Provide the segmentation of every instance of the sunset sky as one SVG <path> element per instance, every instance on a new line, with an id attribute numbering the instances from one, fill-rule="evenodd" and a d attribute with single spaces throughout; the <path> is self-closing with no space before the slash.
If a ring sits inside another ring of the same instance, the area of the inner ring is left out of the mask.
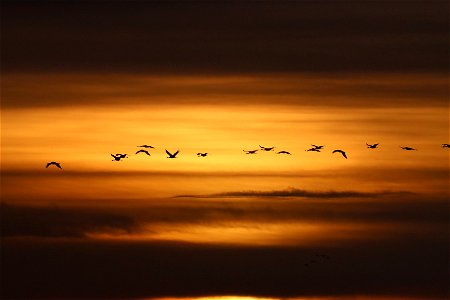
<path id="1" fill-rule="evenodd" d="M 449 142 L 449 3 L 445 1 L 358 1 L 35 1 L 1 1 L 1 297 L 5 299 L 65 299 L 240 300 L 447 299 L 449 290 L 449 150 L 441 145 Z M 144 144 L 152 145 L 151 156 L 134 153 Z M 258 150 L 260 146 L 276 148 L 251 155 L 242 150 Z M 126 153 L 129 157 L 115 162 L 110 154 Z M 306 151 L 312 144 L 325 146 L 321 152 Z M 176 159 L 168 159 L 165 151 L 180 151 Z M 62 169 L 45 165 L 52 161 L 61 163 Z M 345 150 L 348 160 L 332 150 Z M 366 144 L 380 144 L 377 149 L 368 149 Z M 208 152 L 208 157 L 197 157 L 197 152 Z M 293 155 L 276 154 L 284 149 Z M 405 145 L 418 151 L 401 150 Z"/>

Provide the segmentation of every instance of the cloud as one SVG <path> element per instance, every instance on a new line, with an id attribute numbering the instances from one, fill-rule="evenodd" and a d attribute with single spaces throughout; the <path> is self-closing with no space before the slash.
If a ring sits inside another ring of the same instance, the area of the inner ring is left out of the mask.
<path id="1" fill-rule="evenodd" d="M 129 74 L 71 74 L 8 74 L 2 81 L 2 107 L 9 108 L 76 106 L 115 105 L 149 105 L 149 106 L 194 104 L 215 105 L 232 105 L 271 104 L 297 106 L 309 106 L 331 108 L 357 108 L 366 107 L 369 100 L 371 107 L 420 107 L 424 106 L 439 107 L 447 107 L 447 77 L 442 75 L 410 73 L 400 74 L 366 74 L 362 76 L 357 74 L 341 75 L 337 78 L 333 76 L 322 76 L 309 74 L 243 75 L 215 76 L 196 75 L 188 76 L 156 76 Z"/>
<path id="2" fill-rule="evenodd" d="M 348 191 L 344 194 L 328 193 L 319 193 L 319 197 L 311 196 L 315 192 L 305 192 L 311 195 L 307 198 L 297 198 L 293 201 L 280 201 L 280 196 L 262 196 L 258 193 L 236 199 L 225 195 L 219 201 L 209 198 L 190 198 L 148 199 L 136 201 L 124 200 L 116 200 L 105 205 L 105 200 L 92 199 L 83 206 L 76 207 L 66 206 L 37 206 L 10 204 L 1 204 L 2 226 L 1 236 L 7 237 L 87 238 L 90 234 L 133 235 L 158 232 L 167 227 L 172 228 L 189 225 L 202 226 L 231 226 L 235 224 L 249 224 L 249 226 L 261 226 L 265 224 L 301 223 L 318 224 L 324 223 L 346 224 L 393 225 L 410 224 L 407 231 L 418 227 L 417 234 L 423 230 L 428 231 L 446 225 L 448 221 L 447 208 L 447 198 L 434 198 L 426 196 L 406 193 L 387 193 L 374 195 Z M 283 192 L 281 197 L 292 197 L 287 194 Z M 262 197 L 256 202 L 252 197 Z M 278 191 L 269 194 L 279 195 Z M 322 201 L 327 199 L 335 199 L 332 201 Z M 389 238 L 388 234 L 382 238 Z"/>
<path id="3" fill-rule="evenodd" d="M 39 206 L 21 206 L 2 204 L 0 207 L 2 215 L 1 225 L 2 225 L 1 235 L 4 237 L 24 236 L 43 237 L 52 237 L 79 238 L 86 237 L 87 233 L 100 231 L 129 233 L 137 229 L 137 224 L 131 217 L 121 214 L 97 211 L 87 208 L 37 207 Z"/>
<path id="4" fill-rule="evenodd" d="M 395 72 L 416 71 L 423 72 L 438 71 L 446 74 L 448 65 L 448 3 L 444 1 L 422 2 L 380 2 L 364 1 L 355 5 L 349 5 L 345 2 L 260 2 L 256 4 L 233 2 L 212 3 L 206 2 L 194 4 L 188 1 L 174 2 L 95 3 L 47 2 L 40 3 L 8 1 L 2 4 L 2 72 L 63 72 L 67 71 L 82 72 L 99 71 L 104 72 L 193 73 L 314 72 Z"/>
<path id="5" fill-rule="evenodd" d="M 414 237 L 398 239 L 387 242 L 364 242 L 341 245 L 329 245 L 315 248 L 307 247 L 258 247 L 194 245 L 186 243 L 109 242 L 79 240 L 75 241 L 2 241 L 2 296 L 8 299 L 34 299 L 38 298 L 53 299 L 119 299 L 181 296 L 188 297 L 218 295 L 245 295 L 275 297 L 326 296 L 346 295 L 351 298 L 358 295 L 387 295 L 407 299 L 414 296 L 429 299 L 445 299 L 448 294 L 448 242 L 445 237 L 437 241 L 437 235 L 431 235 L 425 240 Z M 304 267 L 307 262 L 318 253 L 324 253 L 332 257 L 329 261 Z"/>
<path id="6" fill-rule="evenodd" d="M 407 195 L 413 193 L 407 192 L 393 192 L 389 191 L 373 192 L 344 191 L 311 191 L 293 188 L 285 190 L 263 191 L 235 191 L 211 194 L 201 195 L 188 194 L 175 196 L 175 198 L 235 198 L 233 197 L 258 198 L 270 197 L 279 198 L 298 198 L 296 197 L 305 198 L 327 199 L 342 198 L 367 198 L 391 195 Z"/>

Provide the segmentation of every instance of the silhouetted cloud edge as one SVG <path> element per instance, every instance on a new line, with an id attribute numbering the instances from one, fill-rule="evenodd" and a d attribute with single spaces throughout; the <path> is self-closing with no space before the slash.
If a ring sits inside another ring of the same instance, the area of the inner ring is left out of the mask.
<path id="1" fill-rule="evenodd" d="M 415 195 L 411 192 L 401 191 L 390 191 L 368 192 L 362 192 L 349 190 L 341 191 L 330 190 L 326 191 L 315 191 L 293 188 L 289 188 L 284 190 L 260 191 L 253 190 L 241 191 L 234 191 L 209 194 L 185 194 L 174 196 L 174 198 L 236 198 L 243 197 L 262 198 L 266 197 L 287 198 L 318 198 L 322 199 L 345 198 L 359 197 L 364 198 L 369 198 L 392 195 Z"/>

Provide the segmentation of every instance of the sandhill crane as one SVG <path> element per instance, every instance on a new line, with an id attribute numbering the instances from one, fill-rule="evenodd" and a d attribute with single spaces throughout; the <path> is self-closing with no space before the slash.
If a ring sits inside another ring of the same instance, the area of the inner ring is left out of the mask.
<path id="1" fill-rule="evenodd" d="M 135 153 L 137 154 L 141 153 L 145 153 L 146 155 L 151 156 L 149 152 L 146 150 L 140 149 L 142 150 L 139 150 Z"/>
<path id="2" fill-rule="evenodd" d="M 166 158 L 176 158 L 176 156 L 179 152 L 179 150 L 178 150 L 173 154 L 171 153 L 167 150 L 165 150 L 166 152 L 169 156 Z"/>
<path id="3" fill-rule="evenodd" d="M 276 153 L 279 154 L 286 154 L 291 155 L 291 153 L 287 151 L 280 151 Z"/>
<path id="4" fill-rule="evenodd" d="M 242 150 L 247 153 L 245 154 L 257 154 L 255 153 L 259 150 Z"/>
<path id="5" fill-rule="evenodd" d="M 114 159 L 115 161 L 119 161 L 123 158 L 126 158 L 127 154 L 123 154 L 117 153 L 119 154 L 111 154 L 111 155 Z"/>
<path id="6" fill-rule="evenodd" d="M 155 147 L 148 145 L 144 144 L 146 145 L 141 145 L 136 147 L 149 148 L 155 148 Z"/>
<path id="7" fill-rule="evenodd" d="M 52 161 L 53 162 L 50 162 L 46 164 L 46 168 L 47 168 L 52 165 L 54 165 L 60 169 L 62 169 L 61 165 L 60 164 L 60 163 Z"/>
<path id="8" fill-rule="evenodd" d="M 418 150 L 416 149 L 411 147 L 405 146 L 407 147 L 400 146 L 400 148 L 402 148 L 404 150 L 410 151 L 414 150 Z"/>
<path id="9" fill-rule="evenodd" d="M 339 150 L 335 150 L 331 153 L 336 153 L 337 152 L 342 154 L 343 156 L 343 157 L 347 159 L 346 153 L 342 150 L 341 150 L 337 149 Z"/>
<path id="10" fill-rule="evenodd" d="M 377 148 L 377 147 L 379 144 L 378 143 L 374 144 L 370 144 L 366 143 L 366 144 L 368 148 L 373 149 Z"/>
<path id="11" fill-rule="evenodd" d="M 197 153 L 197 156 L 200 157 L 205 157 L 209 154 L 207 153 Z"/>
<path id="12" fill-rule="evenodd" d="M 264 147 L 260 145 L 258 146 L 262 149 L 261 150 L 267 151 L 271 151 L 276 147 Z"/>

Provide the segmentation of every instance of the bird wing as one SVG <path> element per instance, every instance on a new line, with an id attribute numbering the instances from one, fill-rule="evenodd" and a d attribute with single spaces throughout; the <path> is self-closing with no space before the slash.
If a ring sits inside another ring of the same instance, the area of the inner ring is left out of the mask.
<path id="1" fill-rule="evenodd" d="M 167 150 L 165 150 L 168 155 L 171 156 L 173 155 L 166 149 Z"/>
<path id="2" fill-rule="evenodd" d="M 112 154 L 110 155 L 114 158 L 116 158 L 116 156 Z"/>
<path id="3" fill-rule="evenodd" d="M 342 155 L 347 159 L 346 153 L 343 151 L 341 151 Z"/>
<path id="4" fill-rule="evenodd" d="M 46 166 L 47 169 L 51 164 L 52 163 L 47 163 Z"/>
<path id="5" fill-rule="evenodd" d="M 145 150 L 143 152 L 149 156 L 151 156 L 149 152 Z"/>
<path id="6" fill-rule="evenodd" d="M 173 154 L 174 158 L 179 152 L 179 150 L 178 150 Z"/>
<path id="7" fill-rule="evenodd" d="M 62 168 L 59 163 L 55 163 L 55 167 L 56 166 L 61 169 L 62 169 Z"/>

